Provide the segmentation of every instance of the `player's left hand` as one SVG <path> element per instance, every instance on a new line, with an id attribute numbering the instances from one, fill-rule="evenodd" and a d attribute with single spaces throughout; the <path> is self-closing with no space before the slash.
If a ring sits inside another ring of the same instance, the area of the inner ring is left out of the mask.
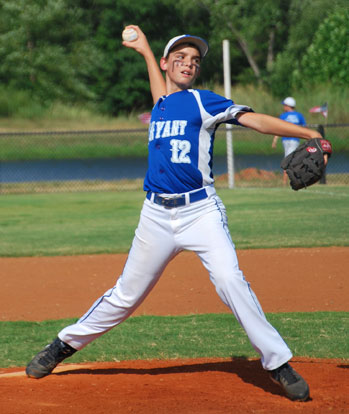
<path id="1" fill-rule="evenodd" d="M 332 147 L 330 142 L 323 138 L 315 138 L 308 140 L 285 158 L 281 161 L 281 166 L 286 172 L 289 177 L 291 186 L 295 191 L 309 186 L 319 181 L 323 177 L 328 160 L 332 153 Z"/>
<path id="2" fill-rule="evenodd" d="M 324 155 L 324 161 L 325 167 L 327 165 L 328 161 L 328 155 L 326 152 Z"/>

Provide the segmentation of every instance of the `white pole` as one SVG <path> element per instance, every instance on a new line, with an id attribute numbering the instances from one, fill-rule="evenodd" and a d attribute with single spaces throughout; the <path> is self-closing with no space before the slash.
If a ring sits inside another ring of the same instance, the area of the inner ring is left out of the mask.
<path id="1" fill-rule="evenodd" d="M 226 124 L 226 134 L 227 156 L 228 182 L 228 186 L 230 189 L 234 188 L 234 160 L 233 145 L 233 141 L 232 124 Z M 227 99 L 231 99 L 231 78 L 230 61 L 230 57 L 229 40 L 224 39 L 223 42 L 223 57 L 224 79 L 224 84 L 225 96 Z"/>

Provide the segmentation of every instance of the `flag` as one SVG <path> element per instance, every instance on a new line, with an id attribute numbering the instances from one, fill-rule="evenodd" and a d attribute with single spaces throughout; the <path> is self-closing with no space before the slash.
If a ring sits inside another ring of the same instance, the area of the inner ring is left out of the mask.
<path id="1" fill-rule="evenodd" d="M 148 113 L 143 113 L 138 116 L 139 120 L 143 123 L 145 124 L 149 124 L 150 122 L 151 117 L 151 113 L 147 112 Z"/>
<path id="2" fill-rule="evenodd" d="M 329 104 L 325 103 L 321 106 L 316 106 L 310 109 L 309 112 L 316 113 L 322 113 L 322 114 L 326 119 L 328 116 L 328 105 Z"/>

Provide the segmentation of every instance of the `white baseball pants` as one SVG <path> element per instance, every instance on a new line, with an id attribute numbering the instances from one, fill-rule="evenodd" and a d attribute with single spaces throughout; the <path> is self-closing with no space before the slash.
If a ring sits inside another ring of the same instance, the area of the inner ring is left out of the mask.
<path id="1" fill-rule="evenodd" d="M 288 156 L 291 153 L 296 150 L 299 145 L 300 142 L 299 139 L 286 139 L 282 140 L 282 144 L 284 149 L 284 157 Z"/>
<path id="2" fill-rule="evenodd" d="M 176 208 L 166 208 L 146 199 L 143 206 L 138 227 L 122 274 L 117 281 L 116 285 L 99 298 L 78 322 L 63 329 L 58 335 L 61 340 L 78 350 L 125 320 L 143 301 L 157 282 L 167 264 L 182 250 L 194 251 L 199 257 L 206 268 L 220 298 L 231 310 L 247 334 L 253 347 L 261 356 L 261 362 L 264 369 L 271 371 L 291 359 L 292 353 L 275 328 L 267 321 L 259 303 L 239 267 L 235 249 L 229 233 L 225 208 L 213 187 L 207 187 L 209 198 Z"/>

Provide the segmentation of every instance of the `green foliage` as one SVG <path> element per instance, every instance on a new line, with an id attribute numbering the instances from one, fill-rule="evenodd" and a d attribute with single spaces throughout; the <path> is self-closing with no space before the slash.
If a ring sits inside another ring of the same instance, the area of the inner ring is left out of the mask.
<path id="1" fill-rule="evenodd" d="M 121 33 L 126 24 L 139 24 L 147 36 L 158 61 L 168 39 L 181 33 L 192 33 L 206 38 L 210 45 L 210 51 L 203 65 L 199 81 L 201 87 L 208 88 L 223 81 L 222 40 L 228 38 L 231 42 L 232 83 L 265 83 L 277 98 L 293 94 L 298 83 L 292 83 L 292 71 L 301 79 L 312 78 L 313 69 L 322 69 L 312 80 L 317 83 L 326 81 L 330 75 L 341 85 L 347 78 L 347 31 L 344 18 L 348 19 L 347 0 L 267 0 L 260 2 L 249 0 L 194 0 L 190 2 L 183 0 L 138 0 L 132 3 L 127 0 L 4 0 L 0 4 L 0 83 L 6 85 L 5 98 L 0 100 L 0 116 L 14 116 L 16 105 L 10 101 L 12 95 L 15 101 L 22 99 L 20 93 L 26 94 L 33 109 L 19 110 L 22 116 L 32 118 L 42 108 L 48 108 L 52 102 L 63 102 L 67 104 L 93 103 L 100 114 L 117 115 L 149 110 L 152 106 L 145 61 L 134 51 L 121 46 Z M 342 16 L 338 15 L 332 23 L 328 23 L 317 33 L 319 26 L 337 7 L 344 11 Z M 334 38 L 326 39 L 326 30 L 330 24 L 342 24 L 341 31 L 337 28 L 331 32 Z M 302 62 L 300 56 L 306 54 Z"/>
<path id="2" fill-rule="evenodd" d="M 232 76 L 233 82 L 239 81 L 250 82 L 256 80 L 261 81 L 265 76 L 266 72 L 270 71 L 273 65 L 274 59 L 274 55 L 279 51 L 283 44 L 288 29 L 284 23 L 287 15 L 288 5 L 289 2 L 284 0 L 268 0 L 261 2 L 257 2 L 253 0 L 220 0 L 213 2 L 209 0 L 197 0 L 197 4 L 204 4 L 210 12 L 210 22 L 212 30 L 210 41 L 212 48 L 221 51 L 221 43 L 223 39 L 227 39 L 231 41 L 231 54 L 233 66 Z"/>
<path id="3" fill-rule="evenodd" d="M 307 49 L 312 43 L 314 36 L 320 25 L 336 7 L 347 7 L 347 0 L 292 0 L 290 6 L 286 22 L 287 28 L 287 38 L 284 43 L 282 50 L 277 54 L 273 70 L 268 79 L 268 84 L 272 92 L 277 96 L 281 98 L 294 94 L 294 86 L 292 83 L 292 72 L 299 69 L 302 57 Z"/>
<path id="4" fill-rule="evenodd" d="M 298 86 L 326 83 L 330 80 L 332 85 L 338 85 L 349 86 L 349 10 L 346 6 L 345 8 L 337 8 L 319 27 L 315 35 L 312 43 L 303 57 L 299 69 L 293 72 L 293 83 Z"/>
<path id="5" fill-rule="evenodd" d="M 0 7 L 3 25 L 0 31 L 0 59 L 2 63 L 0 67 L 0 80 L 15 89 L 28 91 L 35 97 L 39 97 L 42 101 L 58 99 L 65 101 L 75 101 L 87 98 L 91 100 L 94 96 L 88 84 L 95 78 L 95 74 L 101 67 L 101 53 L 95 46 L 87 26 L 84 23 L 82 10 L 76 7 L 68 7 L 68 0 L 19 0 L 15 2 L 11 0 L 4 0 Z"/>
<path id="6" fill-rule="evenodd" d="M 187 33 L 190 29 L 204 37 L 207 32 L 204 23 L 204 13 L 202 9 L 187 8 L 187 15 L 191 11 L 190 18 L 182 15 L 177 6 L 172 1 L 154 0 L 140 0 L 133 2 L 126 0 L 104 0 L 103 9 L 100 13 L 100 21 L 96 31 L 96 38 L 99 48 L 105 51 L 106 55 L 103 65 L 103 69 L 98 76 L 98 84 L 96 89 L 101 107 L 107 112 L 113 114 L 125 113 L 135 108 L 139 110 L 150 110 L 153 106 L 149 88 L 148 76 L 144 59 L 133 50 L 124 47 L 121 42 L 121 34 L 124 27 L 129 24 L 138 24 L 147 36 L 156 58 L 159 62 L 164 48 L 169 39 L 181 33 Z"/>
<path id="7" fill-rule="evenodd" d="M 27 119 L 31 119 L 41 117 L 46 110 L 47 109 L 44 103 L 35 97 L 32 96 L 31 92 L 27 90 L 21 89 L 12 88 L 0 85 L 0 117 L 8 118 L 17 117 L 21 117 Z"/>
<path id="8" fill-rule="evenodd" d="M 70 363 L 146 359 L 166 359 L 212 357 L 233 358 L 259 358 L 258 354 L 253 349 L 245 333 L 231 314 L 221 314 L 194 315 L 182 316 L 146 316 L 132 317 L 116 328 L 101 337 L 82 350 L 64 362 Z M 311 313 L 290 313 L 268 314 L 266 316 L 284 338 L 296 356 L 319 358 L 336 358 L 349 359 L 348 339 L 348 312 L 313 312 Z M 58 332 L 66 326 L 76 322 L 70 318 L 65 320 L 37 322 L 0 322 L 0 344 L 2 351 L 0 355 L 0 367 L 8 367 L 25 366 L 35 354 L 56 337 Z"/>

